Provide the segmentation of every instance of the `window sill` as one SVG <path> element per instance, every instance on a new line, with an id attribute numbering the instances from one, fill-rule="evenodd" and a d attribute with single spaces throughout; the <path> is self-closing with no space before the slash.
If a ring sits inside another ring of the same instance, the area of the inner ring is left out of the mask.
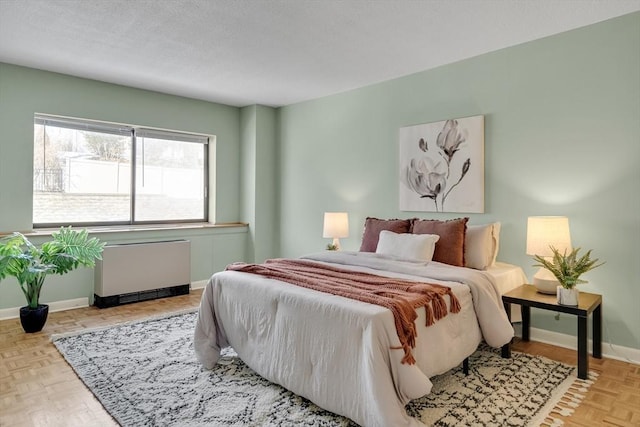
<path id="1" fill-rule="evenodd" d="M 99 226 L 75 227 L 80 229 L 86 228 L 90 234 L 118 233 L 158 231 L 196 230 L 211 229 L 248 228 L 248 223 L 238 222 L 236 223 L 222 223 L 218 224 L 206 223 L 192 223 L 170 224 L 127 225 L 117 226 Z M 22 233 L 27 236 L 49 236 L 60 228 L 44 228 Z"/>

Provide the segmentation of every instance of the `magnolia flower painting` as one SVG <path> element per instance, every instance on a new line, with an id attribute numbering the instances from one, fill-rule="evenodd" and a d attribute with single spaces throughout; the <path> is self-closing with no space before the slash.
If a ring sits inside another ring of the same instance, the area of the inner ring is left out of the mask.
<path id="1" fill-rule="evenodd" d="M 484 116 L 480 115 L 400 128 L 399 138 L 400 150 L 399 156 L 400 164 L 400 210 L 407 211 L 484 213 Z"/>

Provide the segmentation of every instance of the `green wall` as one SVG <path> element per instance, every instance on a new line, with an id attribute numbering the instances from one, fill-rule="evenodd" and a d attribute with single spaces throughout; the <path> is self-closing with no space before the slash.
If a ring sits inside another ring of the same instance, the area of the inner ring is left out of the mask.
<path id="1" fill-rule="evenodd" d="M 568 215 L 574 246 L 594 249 L 594 255 L 607 263 L 584 276 L 590 282 L 579 289 L 604 294 L 605 341 L 640 350 L 640 264 L 638 260 L 640 248 L 640 12 L 623 17 L 364 88 L 282 108 L 279 117 L 280 146 L 281 256 L 295 256 L 323 249 L 328 240 L 322 238 L 322 216 L 324 211 L 347 211 L 350 215 L 351 236 L 340 240 L 346 250 L 358 250 L 365 216 L 391 217 L 452 218 L 460 215 L 398 211 L 398 129 L 404 126 L 481 114 L 485 115 L 485 214 L 469 214 L 472 225 L 500 220 L 502 227 L 499 259 L 522 266 L 529 278 L 535 271 L 532 260 L 525 253 L 526 217 L 537 215 Z M 575 335 L 575 318 L 563 315 L 556 321 L 552 314 L 534 310 L 533 327 Z"/>
<path id="2" fill-rule="evenodd" d="M 365 216 L 447 218 L 460 215 L 398 211 L 398 129 L 403 126 L 481 114 L 485 115 L 485 214 L 471 214 L 471 223 L 502 222 L 500 260 L 521 265 L 529 277 L 535 272 L 530 258 L 524 254 L 527 216 L 536 215 L 568 215 L 575 246 L 594 249 L 594 254 L 608 263 L 584 276 L 590 281 L 580 289 L 604 295 L 605 341 L 640 350 L 640 311 L 636 306 L 640 298 L 638 254 L 640 250 L 640 82 L 640 12 L 620 18 L 353 91 L 277 109 L 259 106 L 238 108 L 120 86 L 0 63 L 0 232 L 31 229 L 33 114 L 39 112 L 217 135 L 214 213 L 216 222 L 248 221 L 249 227 L 99 234 L 109 244 L 187 237 L 192 243 L 192 280 L 204 280 L 230 262 L 247 259 L 258 260 L 276 256 L 295 256 L 324 249 L 329 240 L 322 238 L 322 219 L 324 211 L 349 211 L 352 236 L 340 240 L 346 250 L 358 250 Z M 42 292 L 45 303 L 93 295 L 93 271 L 84 269 L 62 277 L 52 277 Z M 575 319 L 534 311 L 533 326 L 575 335 Z M 0 309 L 20 306 L 25 302 L 16 285 L 0 283 Z"/>
<path id="3" fill-rule="evenodd" d="M 278 232 L 276 225 L 278 221 L 277 188 L 278 167 L 277 150 L 277 110 L 273 108 L 259 105 L 254 105 L 241 108 L 241 156 L 242 164 L 241 187 L 241 220 L 249 224 L 249 232 L 247 240 L 247 258 L 252 262 L 262 262 L 267 259 L 278 256 Z"/>
<path id="4" fill-rule="evenodd" d="M 241 177 L 240 148 L 240 112 L 238 108 L 116 85 L 0 63 L 0 232 L 29 231 L 32 227 L 32 186 L 33 118 L 35 112 L 185 131 L 215 135 L 215 195 L 212 205 L 216 223 L 236 222 L 240 220 L 240 181 Z M 123 243 L 181 238 L 190 239 L 192 247 L 192 281 L 205 280 L 214 272 L 224 269 L 227 263 L 245 259 L 247 227 L 205 228 L 194 230 L 144 231 L 121 233 L 102 233 L 96 235 L 108 243 Z M 62 276 L 49 277 L 43 289 L 42 298 L 44 302 L 58 301 L 93 296 L 93 272 L 87 268 Z M 0 285 L 0 309 L 24 305 L 24 299 L 17 285 L 6 279 Z"/>

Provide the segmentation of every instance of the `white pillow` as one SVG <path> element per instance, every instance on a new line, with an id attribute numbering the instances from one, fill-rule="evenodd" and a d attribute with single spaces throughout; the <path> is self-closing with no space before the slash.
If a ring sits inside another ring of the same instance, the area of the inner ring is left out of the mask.
<path id="1" fill-rule="evenodd" d="M 386 230 L 380 232 L 376 253 L 385 255 L 389 255 L 401 259 L 412 260 L 431 261 L 435 250 L 435 244 L 440 239 L 440 235 L 401 233 L 396 233 Z"/>
<path id="2" fill-rule="evenodd" d="M 495 264 L 499 248 L 499 244 L 500 222 L 481 225 L 468 225 L 465 236 L 465 267 L 484 270 Z"/>

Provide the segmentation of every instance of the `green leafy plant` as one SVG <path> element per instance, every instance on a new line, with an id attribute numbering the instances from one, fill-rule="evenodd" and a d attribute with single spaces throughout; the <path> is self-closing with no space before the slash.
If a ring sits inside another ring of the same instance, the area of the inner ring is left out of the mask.
<path id="1" fill-rule="evenodd" d="M 26 299 L 29 308 L 38 308 L 40 292 L 47 274 L 64 274 L 75 269 L 80 266 L 93 267 L 96 260 L 101 259 L 104 244 L 96 238 L 89 238 L 87 230 L 74 230 L 70 227 L 61 227 L 59 231 L 52 233 L 52 240 L 44 243 L 39 247 L 30 242 L 22 233 L 15 232 L 0 239 L 0 281 L 8 276 L 16 278 Z"/>
<path id="2" fill-rule="evenodd" d="M 586 283 L 586 281 L 579 279 L 581 275 L 604 264 L 604 262 L 598 263 L 598 259 L 591 259 L 591 250 L 587 251 L 583 256 L 578 257 L 578 253 L 582 248 L 575 248 L 567 255 L 566 251 L 562 253 L 551 245 L 553 256 L 549 259 L 543 257 L 535 254 L 533 259 L 539 263 L 532 266 L 543 267 L 550 271 L 558 280 L 562 286 L 567 289 L 573 289 L 577 284 Z"/>
<path id="3" fill-rule="evenodd" d="M 334 251 L 338 250 L 338 245 L 337 245 L 330 243 L 331 244 L 327 244 L 326 249 L 330 251 Z"/>

